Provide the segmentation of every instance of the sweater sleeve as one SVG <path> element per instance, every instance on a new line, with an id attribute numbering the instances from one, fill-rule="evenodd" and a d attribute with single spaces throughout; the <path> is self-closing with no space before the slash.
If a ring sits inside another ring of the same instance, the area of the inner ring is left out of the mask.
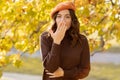
<path id="1" fill-rule="evenodd" d="M 50 41 L 46 36 L 45 37 L 46 33 L 43 33 L 40 37 L 40 44 L 42 56 L 43 64 L 44 68 L 51 72 L 53 72 L 58 69 L 60 60 L 59 58 L 60 56 L 59 57 L 60 53 L 60 45 L 53 43 L 51 44 L 53 45 L 50 45 Z"/>
<path id="2" fill-rule="evenodd" d="M 64 77 L 65 77 L 68 78 L 66 77 L 71 78 L 76 78 L 76 80 L 81 79 L 82 79 L 88 76 L 90 69 L 90 55 L 88 42 L 86 38 L 84 39 L 83 50 L 81 54 L 80 60 L 80 64 L 76 67 L 73 68 L 69 70 L 64 70 Z"/>

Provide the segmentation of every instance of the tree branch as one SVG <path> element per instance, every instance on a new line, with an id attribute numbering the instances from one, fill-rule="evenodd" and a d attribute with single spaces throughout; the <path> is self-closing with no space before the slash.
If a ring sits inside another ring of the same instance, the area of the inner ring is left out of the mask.
<path id="1" fill-rule="evenodd" d="M 38 26 L 37 26 L 36 30 L 34 30 L 30 35 L 30 39 L 34 34 L 39 32 L 42 26 L 43 25 L 47 23 L 47 21 L 43 21 L 45 22 L 39 22 Z"/>
<path id="2" fill-rule="evenodd" d="M 105 15 L 105 17 L 104 15 L 102 19 L 101 17 L 101 19 L 98 23 L 98 25 L 102 23 L 107 17 L 107 15 Z"/>
<path id="3" fill-rule="evenodd" d="M 100 37 L 100 45 L 98 49 L 92 52 L 91 56 L 94 56 L 96 53 L 104 51 L 103 50 L 103 46 L 104 48 L 105 42 L 102 34 Z"/>
<path id="4" fill-rule="evenodd" d="M 110 1 L 113 7 L 115 4 L 113 2 L 113 0 L 110 0 Z"/>
<path id="5" fill-rule="evenodd" d="M 4 39 L 6 35 L 11 29 L 14 25 L 16 21 L 16 18 L 11 24 L 9 29 L 6 29 L 8 30 L 4 32 L 4 35 L 0 38 L 3 39 Z"/>

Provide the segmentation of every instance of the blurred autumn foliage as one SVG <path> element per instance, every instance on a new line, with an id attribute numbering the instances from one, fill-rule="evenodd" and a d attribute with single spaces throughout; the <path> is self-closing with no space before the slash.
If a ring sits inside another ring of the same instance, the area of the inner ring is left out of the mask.
<path id="1" fill-rule="evenodd" d="M 12 55 L 7 56 L 7 52 L 8 52 L 12 49 L 10 48 L 14 48 L 23 52 L 23 53 L 27 52 L 31 54 L 38 50 L 39 50 L 39 36 L 41 33 L 42 32 L 47 29 L 47 27 L 50 23 L 51 19 L 50 18 L 50 12 L 56 4 L 63 1 L 67 1 L 68 0 L 0 0 L 0 47 L 0 72 L 1 72 L 3 67 L 7 66 L 8 64 L 12 64 L 18 67 L 20 66 L 22 62 L 20 58 L 21 54 L 20 53 Z M 92 52 L 96 50 L 97 51 L 101 51 L 107 49 L 111 46 L 111 42 L 110 41 L 114 39 L 116 42 L 120 43 L 120 1 L 118 0 L 69 0 L 69 1 L 73 1 L 76 7 L 76 13 L 80 23 L 80 28 L 81 34 L 82 34 L 86 35 L 89 41 L 91 53 Z"/>

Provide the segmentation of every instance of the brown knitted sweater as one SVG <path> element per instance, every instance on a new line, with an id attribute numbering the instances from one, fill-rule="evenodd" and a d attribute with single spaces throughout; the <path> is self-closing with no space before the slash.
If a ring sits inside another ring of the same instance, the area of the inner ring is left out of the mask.
<path id="1" fill-rule="evenodd" d="M 80 44 L 78 43 L 75 47 L 71 47 L 69 38 L 67 36 L 69 35 L 65 35 L 65 36 L 60 45 L 53 43 L 52 37 L 48 36 L 48 32 L 43 32 L 41 36 L 40 37 L 40 41 L 41 41 L 40 43 L 43 63 L 44 69 L 43 76 L 43 80 L 76 80 L 86 78 L 84 77 L 88 76 L 90 69 L 90 55 L 88 42 L 86 37 L 80 34 L 80 36 L 81 40 L 80 38 L 82 44 Z M 55 78 L 50 79 L 49 77 L 50 76 L 46 74 L 45 69 L 51 72 L 54 72 L 59 67 L 61 67 L 64 71 L 64 75 L 63 77 Z"/>

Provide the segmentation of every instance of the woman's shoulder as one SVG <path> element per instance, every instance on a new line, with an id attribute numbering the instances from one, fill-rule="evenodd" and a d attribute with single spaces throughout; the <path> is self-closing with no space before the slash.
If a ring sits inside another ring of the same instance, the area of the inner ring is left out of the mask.
<path id="1" fill-rule="evenodd" d="M 47 39 L 48 40 L 52 40 L 49 32 L 47 31 L 45 31 L 41 33 L 40 38 Z"/>
<path id="2" fill-rule="evenodd" d="M 45 31 L 41 33 L 41 37 L 47 37 L 49 34 L 49 32 L 47 31 Z"/>
<path id="3" fill-rule="evenodd" d="M 79 34 L 80 38 L 84 40 L 85 39 L 87 39 L 87 37 L 83 34 Z"/>
<path id="4" fill-rule="evenodd" d="M 83 45 L 87 43 L 88 43 L 88 41 L 87 37 L 83 34 L 79 34 L 81 42 L 83 43 Z"/>
<path id="5" fill-rule="evenodd" d="M 40 37 L 43 38 L 50 38 L 50 33 L 47 31 L 45 31 L 41 33 Z"/>

